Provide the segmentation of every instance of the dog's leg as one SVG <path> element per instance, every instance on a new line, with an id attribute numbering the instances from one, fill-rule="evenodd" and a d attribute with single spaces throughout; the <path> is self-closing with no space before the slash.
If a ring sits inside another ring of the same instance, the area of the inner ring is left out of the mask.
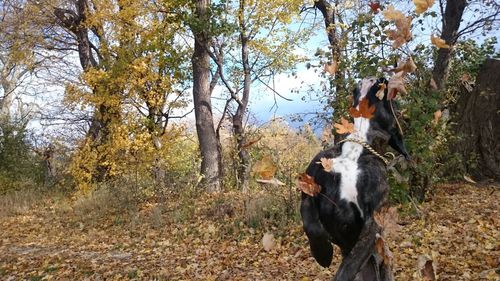
<path id="1" fill-rule="evenodd" d="M 319 219 L 318 209 L 312 197 L 305 195 L 303 195 L 301 203 L 301 212 L 304 230 L 308 238 L 312 255 L 321 266 L 327 267 L 331 264 L 333 256 L 333 248 L 329 238 L 329 234 L 327 233 Z"/>

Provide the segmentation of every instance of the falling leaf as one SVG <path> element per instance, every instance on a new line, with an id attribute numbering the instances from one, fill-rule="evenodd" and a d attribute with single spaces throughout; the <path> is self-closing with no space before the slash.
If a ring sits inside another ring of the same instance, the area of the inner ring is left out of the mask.
<path id="1" fill-rule="evenodd" d="M 251 140 L 245 143 L 241 146 L 241 149 L 244 149 L 249 147 L 256 143 L 262 139 L 262 136 L 258 137 L 257 139 Z"/>
<path id="2" fill-rule="evenodd" d="M 335 123 L 334 126 L 336 130 L 337 134 L 341 134 L 352 133 L 354 132 L 354 124 L 350 123 L 349 121 L 342 117 L 341 118 L 341 123 Z"/>
<path id="3" fill-rule="evenodd" d="M 409 16 L 408 17 L 401 19 L 399 19 L 395 21 L 396 29 L 394 30 L 386 30 L 385 32 L 389 39 L 394 41 L 392 45 L 393 48 L 396 49 L 400 47 L 412 39 L 411 26 L 412 18 L 413 17 Z"/>
<path id="4" fill-rule="evenodd" d="M 389 21 L 394 21 L 404 19 L 404 14 L 400 11 L 396 9 L 395 8 L 393 5 L 389 5 L 382 13 L 385 19 Z"/>
<path id="5" fill-rule="evenodd" d="M 433 35 L 431 35 L 431 43 L 437 47 L 440 48 L 450 48 L 450 45 L 446 44 L 446 41 L 440 38 Z"/>
<path id="6" fill-rule="evenodd" d="M 383 260 L 384 265 L 392 265 L 392 261 L 393 257 L 392 253 L 388 248 L 382 236 L 381 237 L 378 233 L 376 234 L 375 249 L 376 251 Z"/>
<path id="7" fill-rule="evenodd" d="M 334 75 L 337 71 L 338 69 L 338 65 L 336 61 L 333 61 L 333 62 L 325 64 L 324 69 L 324 71 L 330 74 L 330 75 Z"/>
<path id="8" fill-rule="evenodd" d="M 416 13 L 419 14 L 420 14 L 426 11 L 431 7 L 434 5 L 435 0 L 413 0 L 414 3 L 416 7 Z"/>
<path id="9" fill-rule="evenodd" d="M 374 214 L 374 218 L 377 223 L 382 227 L 385 237 L 396 237 L 398 233 L 404 228 L 398 224 L 399 216 L 398 212 L 396 207 L 392 207 L 386 208 L 385 207 L 375 213 Z"/>
<path id="10" fill-rule="evenodd" d="M 273 178 L 277 170 L 277 168 L 272 159 L 269 155 L 266 155 L 260 160 L 255 163 L 252 170 L 252 173 L 258 177 L 265 180 L 269 180 Z"/>
<path id="11" fill-rule="evenodd" d="M 431 89 L 436 90 L 438 89 L 437 83 L 435 82 L 434 78 L 431 78 L 429 85 L 430 85 Z"/>
<path id="12" fill-rule="evenodd" d="M 369 119 L 373 117 L 373 113 L 374 113 L 376 109 L 374 105 L 369 105 L 369 100 L 365 98 L 360 101 L 359 106 L 359 110 L 353 107 L 350 108 L 350 113 L 353 118 L 356 118 L 361 117 Z"/>
<path id="13" fill-rule="evenodd" d="M 393 48 L 397 49 L 404 44 L 412 39 L 411 26 L 412 18 L 411 16 L 405 17 L 401 11 L 395 9 L 393 5 L 389 5 L 389 6 L 383 13 L 385 19 L 394 22 L 396 26 L 396 30 L 386 30 L 385 32 L 389 39 L 394 41 L 393 44 Z"/>
<path id="14" fill-rule="evenodd" d="M 460 80 L 463 82 L 469 82 L 471 79 L 470 75 L 468 74 L 470 73 L 465 73 L 461 76 Z"/>
<path id="15" fill-rule="evenodd" d="M 380 6 L 380 2 L 371 2 L 368 4 L 371 10 L 374 14 L 378 14 L 379 12 Z"/>
<path id="16" fill-rule="evenodd" d="M 268 232 L 269 233 L 265 233 L 262 239 L 262 241 L 263 247 L 265 251 L 269 251 L 274 248 L 275 244 L 274 234 L 273 236 L 273 234 Z"/>
<path id="17" fill-rule="evenodd" d="M 391 70 L 392 71 L 396 73 L 402 71 L 403 71 L 406 73 L 413 73 L 417 68 L 411 56 L 403 63 L 400 63 L 397 67 Z"/>
<path id="18" fill-rule="evenodd" d="M 299 174 L 298 179 L 298 187 L 301 191 L 310 196 L 315 196 L 319 193 L 321 189 L 319 185 L 314 181 L 314 178 L 304 173 L 303 174 Z"/>
<path id="19" fill-rule="evenodd" d="M 427 255 L 421 255 L 418 257 L 417 266 L 417 270 L 418 274 L 421 278 L 421 280 L 427 281 L 431 281 L 436 280 L 436 276 L 435 272 L 436 272 L 435 266 L 432 259 Z"/>
<path id="20" fill-rule="evenodd" d="M 473 179 L 466 175 L 463 175 L 463 178 L 468 182 L 474 184 L 477 182 L 473 180 Z"/>
<path id="21" fill-rule="evenodd" d="M 324 127 L 320 138 L 321 142 L 325 144 L 330 143 L 332 138 L 332 128 L 330 124 L 328 124 L 328 125 Z"/>
<path id="22" fill-rule="evenodd" d="M 330 172 L 332 171 L 333 161 L 333 159 L 330 159 L 323 157 L 320 159 L 319 165 L 320 163 L 323 167 L 325 171 Z"/>
<path id="23" fill-rule="evenodd" d="M 275 178 L 273 178 L 269 180 L 259 179 L 257 179 L 256 182 L 264 184 L 268 184 L 276 186 L 283 186 L 286 184 Z"/>
<path id="24" fill-rule="evenodd" d="M 407 94 L 404 84 L 403 76 L 405 72 L 401 71 L 392 76 L 389 80 L 388 85 L 388 99 L 390 100 L 395 98 L 397 94 L 398 93 Z"/>
<path id="25" fill-rule="evenodd" d="M 384 83 L 380 83 L 379 85 L 380 89 L 377 91 L 376 96 L 379 100 L 382 100 L 384 98 L 385 94 L 386 84 Z"/>
<path id="26" fill-rule="evenodd" d="M 434 117 L 433 121 L 432 121 L 434 125 L 438 123 L 439 120 L 442 116 L 442 112 L 441 110 L 437 110 L 434 114 L 433 113 Z"/>

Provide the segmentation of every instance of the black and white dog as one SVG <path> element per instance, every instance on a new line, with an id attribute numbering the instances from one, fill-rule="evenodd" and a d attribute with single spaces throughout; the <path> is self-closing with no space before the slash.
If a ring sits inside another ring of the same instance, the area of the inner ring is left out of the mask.
<path id="1" fill-rule="evenodd" d="M 312 196 L 302 193 L 301 212 L 303 227 L 308 238 L 312 255 L 321 266 L 327 267 L 331 264 L 333 251 L 332 242 L 340 247 L 343 257 L 347 256 L 353 248 L 357 241 L 364 224 L 382 204 L 387 194 L 389 188 L 386 177 L 386 168 L 383 160 L 367 149 L 360 142 L 368 145 L 378 152 L 382 152 L 388 144 L 408 159 L 410 158 L 403 143 L 401 134 L 396 125 L 394 115 L 387 97 L 387 80 L 383 78 L 366 78 L 359 82 L 358 86 L 354 92 L 353 107 L 359 109 L 360 100 L 367 99 L 370 106 L 375 106 L 374 116 L 370 119 L 362 117 L 354 118 L 354 132 L 347 136 L 347 140 L 330 149 L 325 150 L 316 155 L 307 168 L 306 172 L 321 188 L 322 196 Z M 332 170 L 326 172 L 320 161 L 321 158 L 332 159 Z M 385 88 L 383 97 L 377 94 L 381 87 Z"/>

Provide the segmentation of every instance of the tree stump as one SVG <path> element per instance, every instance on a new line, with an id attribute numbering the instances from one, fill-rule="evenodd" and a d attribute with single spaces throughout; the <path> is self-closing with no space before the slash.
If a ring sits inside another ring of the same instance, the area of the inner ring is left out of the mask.
<path id="1" fill-rule="evenodd" d="M 344 257 L 332 281 L 394 281 L 393 276 L 391 262 L 388 258 L 389 254 L 381 236 L 383 230 L 371 216 L 365 223 L 357 241 L 354 247 L 347 256 Z M 380 239 L 382 239 L 382 244 L 380 244 Z"/>

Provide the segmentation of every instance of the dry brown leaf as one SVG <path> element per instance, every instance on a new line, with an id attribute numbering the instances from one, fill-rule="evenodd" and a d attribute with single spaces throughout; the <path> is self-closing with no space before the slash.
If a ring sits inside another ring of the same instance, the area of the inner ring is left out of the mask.
<path id="1" fill-rule="evenodd" d="M 392 76 L 389 80 L 388 85 L 388 99 L 390 100 L 395 98 L 398 92 L 399 93 L 405 94 L 407 93 L 404 85 L 404 81 L 403 76 L 406 73 L 403 71 L 401 71 Z"/>
<path id="2" fill-rule="evenodd" d="M 396 26 L 396 30 L 386 30 L 385 32 L 389 39 L 394 41 L 393 44 L 393 48 L 397 49 L 404 44 L 412 39 L 411 26 L 412 18 L 411 16 L 405 17 L 401 11 L 395 9 L 393 5 L 389 5 L 389 6 L 383 13 L 385 19 L 394 22 Z"/>
<path id="3" fill-rule="evenodd" d="M 241 149 L 244 149 L 249 147 L 256 143 L 262 139 L 262 136 L 259 137 L 253 140 L 251 140 L 245 143 L 241 146 Z"/>
<path id="4" fill-rule="evenodd" d="M 310 196 L 316 196 L 321 190 L 320 186 L 315 182 L 313 177 L 310 176 L 305 173 L 301 174 L 299 174 L 298 179 L 298 187 L 301 191 Z"/>
<path id="5" fill-rule="evenodd" d="M 362 117 L 364 118 L 371 119 L 376 109 L 377 108 L 373 105 L 370 106 L 369 103 L 368 99 L 365 98 L 360 101 L 359 106 L 359 110 L 354 107 L 351 107 L 349 111 L 350 111 L 351 116 L 354 118 Z"/>
<path id="6" fill-rule="evenodd" d="M 332 137 L 332 129 L 331 124 L 329 124 L 323 128 L 322 133 L 320 139 L 322 143 L 329 143 L 331 141 Z"/>
<path id="7" fill-rule="evenodd" d="M 386 237 L 394 237 L 401 231 L 403 227 L 398 224 L 399 217 L 398 212 L 396 207 L 391 207 L 387 208 L 383 208 L 374 214 L 374 218 L 377 223 L 381 226 Z"/>
<path id="8" fill-rule="evenodd" d="M 403 63 L 401 63 L 395 68 L 391 70 L 396 73 L 402 71 L 403 71 L 406 73 L 413 73 L 417 68 L 411 56 Z"/>
<path id="9" fill-rule="evenodd" d="M 252 169 L 252 173 L 256 176 L 260 178 L 265 180 L 269 180 L 273 178 L 277 170 L 277 168 L 272 159 L 271 156 L 267 155 L 260 160 L 255 163 Z"/>
<path id="10" fill-rule="evenodd" d="M 320 159 L 320 163 L 323 167 L 325 171 L 330 172 L 332 171 L 333 161 L 333 159 L 330 159 L 323 157 L 321 158 Z"/>
<path id="11" fill-rule="evenodd" d="M 437 84 L 434 79 L 435 78 L 431 78 L 430 82 L 430 86 L 432 90 L 437 90 L 438 88 Z"/>
<path id="12" fill-rule="evenodd" d="M 469 82 L 471 79 L 471 75 L 470 77 L 469 73 L 465 73 L 461 76 L 460 80 L 463 82 Z"/>
<path id="13" fill-rule="evenodd" d="M 446 41 L 440 38 L 433 35 L 431 35 L 431 43 L 437 47 L 440 48 L 450 48 L 450 45 L 446 44 Z"/>
<path id="14" fill-rule="evenodd" d="M 389 5 L 382 13 L 385 19 L 389 21 L 393 21 L 400 20 L 405 18 L 404 14 L 400 11 L 396 9 L 395 8 L 393 5 Z"/>
<path id="15" fill-rule="evenodd" d="M 337 71 L 338 69 L 338 65 L 336 61 L 333 61 L 333 62 L 325 64 L 324 69 L 324 71 L 330 74 L 330 75 L 334 75 Z"/>
<path id="16" fill-rule="evenodd" d="M 274 235 L 271 233 L 265 233 L 262 239 L 262 241 L 263 247 L 265 251 L 269 251 L 274 248 L 275 244 L 275 242 Z"/>
<path id="17" fill-rule="evenodd" d="M 349 121 L 342 117 L 341 118 L 341 123 L 335 123 L 334 126 L 336 130 L 337 134 L 341 134 L 352 133 L 354 132 L 354 124 L 350 123 Z"/>
<path id="18" fill-rule="evenodd" d="M 433 113 L 434 117 L 433 121 L 432 121 L 434 125 L 437 124 L 442 116 L 442 112 L 441 110 L 437 110 L 434 114 Z"/>
<path id="19" fill-rule="evenodd" d="M 386 265 L 392 265 L 393 256 L 391 251 L 388 248 L 382 236 L 380 236 L 377 232 L 376 236 L 375 247 L 376 252 L 383 258 L 383 263 Z"/>
<path id="20" fill-rule="evenodd" d="M 417 271 L 420 278 L 425 281 L 431 281 L 436 280 L 436 271 L 435 266 L 432 259 L 427 255 L 420 255 L 418 258 L 417 267 Z"/>
<path id="21" fill-rule="evenodd" d="M 413 0 L 414 3 L 416 7 L 416 13 L 419 14 L 420 14 L 426 11 L 431 7 L 434 5 L 435 0 Z"/>

